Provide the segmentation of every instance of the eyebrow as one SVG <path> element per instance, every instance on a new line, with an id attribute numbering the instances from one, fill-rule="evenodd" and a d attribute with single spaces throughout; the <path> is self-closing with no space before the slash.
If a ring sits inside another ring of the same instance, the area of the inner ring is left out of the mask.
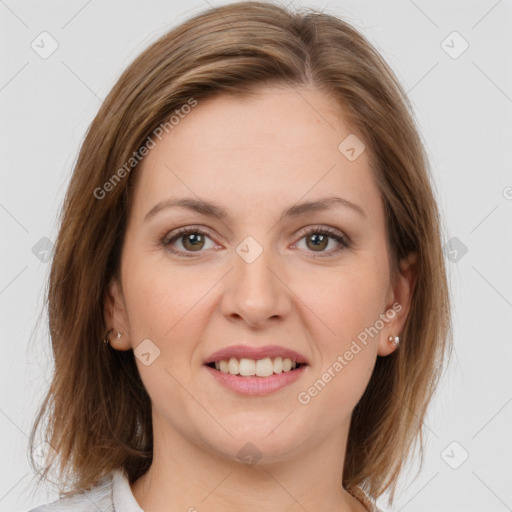
<path id="1" fill-rule="evenodd" d="M 219 219 L 223 221 L 230 221 L 230 216 L 227 211 L 214 203 L 204 200 L 200 200 L 193 198 L 175 198 L 161 201 L 151 208 L 146 214 L 143 221 L 146 222 L 160 212 L 173 207 L 179 207 L 187 209 L 205 216 Z M 294 205 L 284 210 L 280 218 L 280 222 L 286 218 L 294 218 L 309 213 L 331 209 L 336 206 L 341 206 L 353 210 L 363 217 L 367 218 L 366 212 L 362 207 L 343 198 L 335 196 L 330 196 L 318 200 L 305 202 Z"/>

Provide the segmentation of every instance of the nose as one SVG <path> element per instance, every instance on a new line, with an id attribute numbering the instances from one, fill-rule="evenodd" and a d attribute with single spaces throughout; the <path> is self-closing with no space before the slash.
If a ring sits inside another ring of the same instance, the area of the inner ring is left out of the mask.
<path id="1" fill-rule="evenodd" d="M 286 285 L 286 277 L 277 257 L 270 254 L 271 250 L 264 250 L 254 261 L 249 262 L 235 253 L 233 270 L 226 276 L 222 301 L 222 310 L 224 315 L 231 320 L 240 319 L 253 328 L 263 327 L 283 319 L 288 315 L 291 307 L 291 291 Z"/>

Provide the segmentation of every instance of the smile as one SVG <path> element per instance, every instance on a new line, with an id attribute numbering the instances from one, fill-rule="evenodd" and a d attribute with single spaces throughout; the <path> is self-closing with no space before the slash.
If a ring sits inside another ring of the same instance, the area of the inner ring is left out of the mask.
<path id="1" fill-rule="evenodd" d="M 238 375 L 246 377 L 255 376 L 265 378 L 277 374 L 289 372 L 304 365 L 288 358 L 277 357 L 273 358 L 268 357 L 258 360 L 246 358 L 242 358 L 230 357 L 232 358 L 209 363 L 208 366 L 220 371 L 225 374 Z"/>
<path id="2" fill-rule="evenodd" d="M 230 357 L 232 358 L 209 363 L 204 366 L 214 378 L 222 385 L 238 393 L 249 395 L 264 395 L 278 390 L 294 382 L 301 377 L 308 365 L 299 363 L 288 358 L 275 357 L 256 360 L 245 358 Z"/>

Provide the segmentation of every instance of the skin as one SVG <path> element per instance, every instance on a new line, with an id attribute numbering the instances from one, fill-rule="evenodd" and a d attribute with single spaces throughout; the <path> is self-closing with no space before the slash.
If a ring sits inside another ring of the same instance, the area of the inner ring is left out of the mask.
<path id="1" fill-rule="evenodd" d="M 307 510 L 356 512 L 366 509 L 340 486 L 351 413 L 367 387 L 377 356 L 385 357 L 395 349 L 387 337 L 401 334 L 408 312 L 415 274 L 411 259 L 401 262 L 398 280 L 391 282 L 383 202 L 370 170 L 367 150 L 351 162 L 337 149 L 340 142 L 353 132 L 343 121 L 343 113 L 334 101 L 314 89 L 264 87 L 248 100 L 223 96 L 201 102 L 146 156 L 138 173 L 122 251 L 120 279 L 111 281 L 105 308 L 106 324 L 123 333 L 119 340 L 112 336 L 111 345 L 116 350 L 134 349 L 145 339 L 150 339 L 161 353 L 148 367 L 136 358 L 141 377 L 151 399 L 154 436 L 154 459 L 150 470 L 131 485 L 134 496 L 145 512 L 176 511 L 247 511 L 290 512 Z M 202 364 L 215 351 L 240 342 L 255 346 L 274 344 L 297 350 L 311 363 L 298 381 L 267 396 L 240 396 L 217 383 Z M 403 307 L 367 344 L 306 406 L 297 400 L 298 393 L 306 390 L 348 349 L 359 333 L 372 325 L 397 302 Z M 144 223 L 144 215 L 162 200 L 185 197 L 201 198 L 221 205 L 231 215 L 229 220 L 214 219 L 179 207 L 164 209 Z M 295 204 L 333 195 L 342 197 L 364 208 L 365 216 L 341 205 L 279 222 L 281 211 Z M 315 249 L 314 236 L 301 233 L 302 228 L 330 226 L 353 241 L 348 249 L 332 238 Z M 193 256 L 173 254 L 160 243 L 167 234 L 190 225 L 206 233 L 195 246 L 183 235 L 170 246 Z M 238 255 L 235 248 L 249 235 L 264 249 L 261 255 L 250 264 Z M 238 461 L 237 453 L 248 441 L 254 444 L 262 456 L 252 468 Z"/>

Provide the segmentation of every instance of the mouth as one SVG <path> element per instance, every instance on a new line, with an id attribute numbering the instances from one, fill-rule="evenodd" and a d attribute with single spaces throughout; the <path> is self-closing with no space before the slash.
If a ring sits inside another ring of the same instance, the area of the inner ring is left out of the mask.
<path id="1" fill-rule="evenodd" d="M 204 365 L 221 373 L 242 377 L 252 377 L 267 378 L 276 375 L 295 372 L 308 364 L 304 362 L 299 362 L 291 358 L 278 356 L 276 357 L 267 357 L 260 359 L 241 358 L 233 357 L 209 362 Z"/>
<path id="2" fill-rule="evenodd" d="M 252 356 L 259 359 L 250 359 L 241 355 L 238 357 L 232 356 L 228 359 L 224 351 L 222 358 L 205 362 L 203 366 L 220 385 L 238 395 L 253 396 L 265 396 L 276 392 L 298 381 L 307 371 L 308 363 L 291 358 L 295 357 L 288 351 L 287 355 L 291 357 L 271 356 Z"/>

